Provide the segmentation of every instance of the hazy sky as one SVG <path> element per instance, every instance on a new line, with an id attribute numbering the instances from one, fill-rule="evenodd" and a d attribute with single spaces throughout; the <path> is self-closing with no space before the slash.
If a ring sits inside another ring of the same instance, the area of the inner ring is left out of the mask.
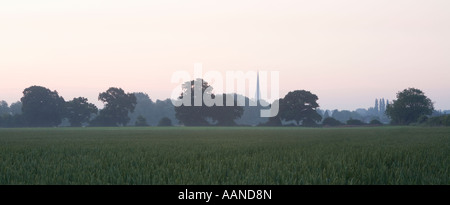
<path id="1" fill-rule="evenodd" d="M 98 104 L 97 95 L 111 86 L 121 87 L 128 92 L 147 92 L 153 100 L 168 98 L 176 85 L 170 82 L 173 72 L 180 70 L 193 71 L 195 62 L 203 63 L 203 71 L 216 70 L 225 74 L 225 70 L 280 70 L 281 95 L 296 89 L 309 90 L 319 96 L 319 104 L 325 109 L 352 109 L 373 106 L 375 97 L 393 99 L 398 91 L 411 87 L 422 89 L 434 102 L 437 109 L 450 109 L 450 0 L 385 0 L 269 1 L 265 0 L 213 1 L 162 0 L 158 1 L 131 0 L 125 1 L 100 0 L 76 1 L 46 0 L 0 1 L 0 98 L 10 103 L 20 99 L 23 89 L 32 85 L 41 85 L 57 91 L 67 100 L 80 96 L 88 97 L 91 102 Z"/>

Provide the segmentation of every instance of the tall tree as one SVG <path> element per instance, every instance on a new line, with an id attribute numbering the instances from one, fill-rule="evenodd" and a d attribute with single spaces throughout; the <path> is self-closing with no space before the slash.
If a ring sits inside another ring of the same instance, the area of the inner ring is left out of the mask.
<path id="1" fill-rule="evenodd" d="M 212 119 L 217 121 L 216 125 L 223 126 L 232 126 L 236 125 L 235 120 L 239 118 L 243 115 L 244 110 L 242 106 L 238 106 L 236 98 L 234 98 L 234 102 L 233 106 L 226 106 L 226 98 L 235 96 L 233 95 L 229 95 L 223 94 L 222 96 L 223 102 L 223 106 L 216 106 L 218 105 L 213 106 L 210 112 L 210 115 Z"/>
<path id="2" fill-rule="evenodd" d="M 344 123 L 351 119 L 362 119 L 362 117 L 358 112 L 354 111 L 353 112 L 348 110 L 344 110 L 338 111 L 339 110 L 334 110 L 332 116 L 332 118 L 336 118 L 334 119 L 341 121 L 343 123 Z"/>
<path id="3" fill-rule="evenodd" d="M 274 127 L 283 126 L 283 125 L 279 116 L 278 114 L 277 116 L 271 117 L 268 118 L 267 122 L 261 123 L 260 122 L 259 126 L 267 126 Z"/>
<path id="4" fill-rule="evenodd" d="M 93 104 L 92 103 L 88 103 L 88 98 L 78 97 L 66 103 L 66 115 L 69 121 L 73 127 L 78 127 L 82 126 L 83 123 L 87 123 L 90 119 L 92 114 L 96 114 L 98 112 L 98 108 Z"/>
<path id="5" fill-rule="evenodd" d="M 11 104 L 10 107 L 10 111 L 12 115 L 18 115 L 22 114 L 22 103 L 19 101 L 16 102 Z"/>
<path id="6" fill-rule="evenodd" d="M 126 126 L 130 119 L 128 116 L 129 112 L 133 112 L 135 108 L 136 102 L 136 98 L 134 94 L 130 93 L 125 93 L 123 89 L 119 88 L 111 87 L 105 92 L 99 94 L 99 100 L 106 103 L 104 108 L 100 112 L 99 116 L 94 120 L 94 125 L 109 126 Z"/>
<path id="7" fill-rule="evenodd" d="M 379 106 L 378 99 L 375 99 L 375 104 L 374 108 L 377 115 L 379 112 Z"/>
<path id="8" fill-rule="evenodd" d="M 229 126 L 236 125 L 235 120 L 241 117 L 243 113 L 243 107 L 237 105 L 235 95 L 230 95 L 222 94 L 216 95 L 212 93 L 213 89 L 207 82 L 202 79 L 198 79 L 186 82 L 182 86 L 182 92 L 177 100 L 183 101 L 191 105 L 184 104 L 175 108 L 176 118 L 182 123 L 187 126 L 205 126 L 210 125 L 209 121 L 217 121 L 216 125 L 225 126 Z M 214 105 L 207 105 L 204 100 L 204 96 L 209 96 L 214 103 Z M 226 106 L 226 100 L 228 98 L 234 97 L 234 106 Z M 203 103 L 196 105 L 195 102 L 199 100 Z M 196 90 L 201 92 L 199 93 L 195 93 Z M 184 99 L 186 97 L 191 99 Z M 219 102 L 219 105 L 215 104 Z"/>
<path id="9" fill-rule="evenodd" d="M 9 115 L 10 113 L 10 109 L 7 102 L 2 100 L 1 102 L 0 100 L 0 117 L 4 115 Z"/>
<path id="10" fill-rule="evenodd" d="M 324 113 L 323 119 L 329 118 L 330 117 L 329 110 L 326 110 Z"/>
<path id="11" fill-rule="evenodd" d="M 0 101 L 0 127 L 6 127 L 7 125 L 6 126 L 7 122 L 6 124 L 7 119 L 10 115 L 9 107 L 6 101 Z"/>
<path id="12" fill-rule="evenodd" d="M 140 127 L 144 126 L 148 126 L 148 124 L 146 118 L 141 115 L 140 114 L 137 118 L 136 123 L 135 121 L 135 126 L 142 126 Z"/>
<path id="13" fill-rule="evenodd" d="M 135 124 L 140 114 L 147 120 L 148 125 L 153 126 L 157 126 L 160 119 L 165 117 L 169 118 L 173 122 L 178 122 L 175 116 L 175 111 L 173 103 L 170 99 L 162 100 L 156 100 L 156 102 L 152 101 L 148 95 L 144 93 L 138 92 L 140 93 L 133 93 L 136 97 L 137 101 L 134 112 L 129 114 L 130 119 L 131 119 L 129 124 Z"/>
<path id="14" fill-rule="evenodd" d="M 167 100 L 156 100 L 156 102 L 154 104 L 154 112 L 152 115 L 154 119 L 154 124 L 156 125 L 158 124 L 160 119 L 166 117 L 170 119 L 174 125 L 178 124 L 177 121 L 175 109 L 173 104 L 171 100 L 169 99 L 165 99 Z"/>
<path id="15" fill-rule="evenodd" d="M 320 122 L 322 118 L 316 111 L 319 106 L 317 102 L 318 98 L 316 95 L 308 91 L 302 90 L 297 90 L 288 93 L 284 98 L 280 100 L 280 110 L 279 114 L 281 118 L 288 121 L 292 120 L 296 121 L 299 126 L 301 122 L 304 126 L 310 126 L 316 124 L 314 123 Z"/>
<path id="16" fill-rule="evenodd" d="M 380 115 L 383 115 L 385 113 L 386 107 L 385 100 L 383 97 L 380 101 Z"/>
<path id="17" fill-rule="evenodd" d="M 172 122 L 168 117 L 164 117 L 158 122 L 157 126 L 167 127 L 168 126 L 172 126 Z"/>
<path id="18" fill-rule="evenodd" d="M 150 125 L 152 124 L 152 120 L 155 116 L 156 112 L 154 103 L 146 93 L 139 92 L 137 93 L 133 93 L 135 96 L 137 101 L 134 112 L 133 113 L 129 113 L 130 121 L 131 124 L 135 124 L 138 120 L 139 116 L 141 116 L 146 119 L 146 122 Z M 158 121 L 160 118 L 157 119 Z M 156 119 L 153 120 L 154 122 Z"/>
<path id="19" fill-rule="evenodd" d="M 209 125 L 207 118 L 211 117 L 210 113 L 211 111 L 211 107 L 206 106 L 203 100 L 203 96 L 206 92 L 206 95 L 211 95 L 213 99 L 215 97 L 212 93 L 212 88 L 207 82 L 202 79 L 196 79 L 194 82 L 194 80 L 186 82 L 182 85 L 182 92 L 178 99 L 181 100 L 185 97 L 189 98 L 190 96 L 190 105 L 183 105 L 175 107 L 176 117 L 181 123 L 187 126 L 205 126 Z M 196 100 L 201 100 L 202 104 L 199 106 L 194 106 L 196 98 L 202 98 Z M 194 89 L 201 91 L 201 95 L 195 95 Z M 184 99 L 188 103 L 189 99 Z M 200 85 L 202 87 L 196 87 Z"/>
<path id="20" fill-rule="evenodd" d="M 387 108 L 386 113 L 391 119 L 393 124 L 407 125 L 411 123 L 417 122 L 418 119 L 422 116 L 431 115 L 434 109 L 433 103 L 421 90 L 414 88 L 409 88 L 397 93 L 397 99 L 392 102 Z"/>
<path id="21" fill-rule="evenodd" d="M 47 88 L 39 86 L 31 86 L 23 91 L 24 96 L 21 99 L 22 105 L 22 109 L 24 117 L 29 126 L 38 127 L 56 126 L 60 124 L 64 113 L 65 103 L 64 99 L 58 95 L 57 91 L 52 91 Z"/>

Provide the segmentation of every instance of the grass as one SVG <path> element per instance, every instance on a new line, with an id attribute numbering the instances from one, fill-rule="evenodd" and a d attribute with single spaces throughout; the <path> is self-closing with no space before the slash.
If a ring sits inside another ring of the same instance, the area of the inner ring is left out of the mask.
<path id="1" fill-rule="evenodd" d="M 210 127 L 204 128 L 154 128 L 58 128 L 0 129 L 0 184 L 131 184 L 172 185 L 231 184 L 235 185 L 322 184 L 450 184 L 449 170 L 450 166 L 450 128 L 395 127 L 353 128 L 251 128 L 247 127 L 225 128 Z"/>

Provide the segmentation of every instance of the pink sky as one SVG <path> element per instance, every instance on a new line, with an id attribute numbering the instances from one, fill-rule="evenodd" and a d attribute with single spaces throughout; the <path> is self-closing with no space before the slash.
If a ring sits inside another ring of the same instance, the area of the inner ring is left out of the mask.
<path id="1" fill-rule="evenodd" d="M 412 86 L 423 90 L 434 102 L 437 109 L 450 109 L 450 0 L 388 0 L 267 1 L 263 0 L 247 1 L 129 1 L 59 1 L 55 0 L 29 1 L 16 0 L 0 2 L 0 98 L 10 103 L 20 99 L 23 89 L 32 85 L 41 85 L 57 91 L 67 100 L 80 96 L 88 97 L 92 103 L 100 104 L 97 100 L 98 93 L 112 86 L 124 88 L 127 92 L 147 92 L 153 100 L 168 98 L 176 85 L 170 82 L 173 72 L 180 70 L 193 71 L 195 63 L 203 63 L 203 71 L 214 70 L 222 72 L 229 70 L 280 70 L 281 95 L 296 89 L 309 90 L 319 96 L 319 104 L 326 109 L 352 109 L 373 107 L 375 97 L 393 99 L 398 91 Z"/>

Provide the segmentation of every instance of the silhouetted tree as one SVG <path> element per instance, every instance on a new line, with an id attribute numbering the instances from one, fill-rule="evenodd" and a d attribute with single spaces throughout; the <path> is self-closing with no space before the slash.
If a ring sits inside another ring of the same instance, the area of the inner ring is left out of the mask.
<path id="1" fill-rule="evenodd" d="M 156 100 L 156 102 L 154 104 L 154 111 L 152 115 L 153 118 L 155 122 L 154 124 L 156 125 L 159 121 L 159 119 L 166 117 L 170 119 L 171 120 L 173 124 L 178 124 L 177 121 L 175 110 L 174 108 L 175 108 L 170 98 L 165 100 Z"/>
<path id="2" fill-rule="evenodd" d="M 134 125 L 137 120 L 137 116 L 141 115 L 146 118 L 147 122 L 150 126 L 156 126 L 161 118 L 168 117 L 173 122 L 177 122 L 175 115 L 174 105 L 170 99 L 162 100 L 157 100 L 154 103 L 147 94 L 139 92 L 140 93 L 134 93 L 135 97 L 136 95 L 137 103 L 134 112 L 129 114 L 130 119 L 130 123 Z"/>
<path id="3" fill-rule="evenodd" d="M 4 101 L 0 101 L 0 127 L 22 127 L 26 126 L 26 124 L 24 118 L 22 114 L 22 104 L 20 101 L 13 103 L 8 107 L 8 104 Z"/>
<path id="4" fill-rule="evenodd" d="M 136 122 L 135 121 L 135 126 L 148 126 L 148 124 L 146 118 L 145 118 L 141 115 L 139 115 Z"/>
<path id="5" fill-rule="evenodd" d="M 302 90 L 298 90 L 294 91 L 288 93 L 284 98 L 280 100 L 280 113 L 279 111 L 280 118 L 288 121 L 292 120 L 296 121 L 299 126 L 302 122 L 306 125 L 311 125 L 314 121 L 314 123 L 321 121 L 322 117 L 315 111 L 319 106 L 317 102 L 318 98 L 316 95 L 308 91 Z"/>
<path id="6" fill-rule="evenodd" d="M 365 123 L 360 120 L 355 119 L 351 119 L 347 121 L 347 125 L 357 125 L 355 126 L 365 125 Z"/>
<path id="7" fill-rule="evenodd" d="M 334 110 L 332 116 L 334 118 L 337 120 L 342 121 L 340 122 L 344 123 L 351 119 L 357 119 L 362 120 L 362 116 L 357 112 L 355 111 L 341 110 L 343 111 Z"/>
<path id="8" fill-rule="evenodd" d="M 172 122 L 169 118 L 165 117 L 163 118 L 159 121 L 158 126 L 172 126 Z"/>
<path id="9" fill-rule="evenodd" d="M 392 124 L 407 125 L 411 123 L 417 122 L 420 116 L 427 115 L 431 115 L 434 109 L 432 101 L 427 97 L 425 95 L 421 90 L 414 88 L 409 88 L 397 93 L 397 100 L 393 100 L 392 104 L 387 107 L 386 113 L 392 120 Z"/>
<path id="10" fill-rule="evenodd" d="M 327 118 L 326 118 L 323 120 L 322 125 L 327 126 L 339 126 L 343 124 L 339 121 L 333 118 L 329 117 Z"/>
<path id="11" fill-rule="evenodd" d="M 372 120 L 371 120 L 369 124 L 372 125 L 383 125 L 379 120 L 375 119 L 374 119 Z"/>
<path id="12" fill-rule="evenodd" d="M 425 123 L 426 125 L 431 126 L 450 126 L 450 115 L 442 115 L 440 116 L 432 117 L 428 119 Z"/>
<path id="13" fill-rule="evenodd" d="M 383 115 L 385 113 L 386 107 L 385 100 L 383 97 L 380 101 L 380 110 L 379 108 L 380 112 L 380 115 Z"/>
<path id="14" fill-rule="evenodd" d="M 330 116 L 329 111 L 327 110 L 324 112 L 323 119 L 329 118 Z"/>
<path id="15" fill-rule="evenodd" d="M 313 118 L 307 118 L 302 121 L 302 125 L 300 126 L 309 127 L 314 127 L 318 126 L 318 123 L 316 122 L 320 122 L 322 118 L 322 117 L 319 118 L 321 119 L 317 121 L 312 119 Z"/>
<path id="16" fill-rule="evenodd" d="M 94 104 L 90 103 L 88 103 L 88 98 L 78 97 L 66 103 L 66 115 L 72 127 L 78 127 L 82 126 L 82 123 L 88 123 L 90 119 L 92 114 L 97 114 L 98 110 L 98 109 Z"/>
<path id="17" fill-rule="evenodd" d="M 99 100 L 106 103 L 104 109 L 101 110 L 99 116 L 94 120 L 93 124 L 99 126 L 97 125 L 106 126 L 116 126 L 120 125 L 125 126 L 129 122 L 130 118 L 128 117 L 128 113 L 134 111 L 136 103 L 136 99 L 135 94 L 125 93 L 123 89 L 119 88 L 111 87 L 105 92 L 99 94 Z"/>
<path id="18" fill-rule="evenodd" d="M 28 125 L 34 127 L 40 126 L 43 127 L 52 126 L 56 126 L 60 124 L 64 113 L 65 103 L 64 99 L 58 95 L 57 91 L 51 91 L 45 87 L 37 86 L 31 86 L 23 91 L 24 96 L 21 98 L 23 115 Z"/>
<path id="19" fill-rule="evenodd" d="M 264 123 L 261 123 L 257 126 L 265 126 L 276 127 L 281 126 L 283 125 L 281 120 L 279 116 L 274 116 L 276 117 L 272 117 L 268 118 L 268 121 Z"/>
<path id="20" fill-rule="evenodd" d="M 7 102 L 2 100 L 1 102 L 0 100 L 0 116 L 6 115 L 10 115 L 10 109 Z"/>
<path id="21" fill-rule="evenodd" d="M 24 116 L 22 115 L 2 115 L 4 116 L 0 116 L 0 127 L 23 127 L 27 126 L 25 122 Z"/>
<path id="22" fill-rule="evenodd" d="M 254 104 L 250 104 L 253 103 L 257 104 L 256 103 L 256 101 L 244 96 L 245 102 L 245 106 L 243 106 L 243 113 L 241 117 L 235 120 L 236 123 L 240 125 L 246 125 L 255 126 L 264 123 L 268 121 L 268 119 L 266 118 L 261 117 L 261 109 L 269 109 L 260 105 L 262 104 L 268 104 L 267 102 L 261 103 L 265 100 L 261 99 L 260 99 L 258 104 L 257 105 L 258 106 L 249 106 Z M 239 94 L 235 94 L 235 99 L 239 98 Z"/>
<path id="23" fill-rule="evenodd" d="M 153 116 L 155 115 L 155 110 L 153 101 L 150 98 L 146 93 L 139 92 L 137 93 L 132 93 L 135 95 L 136 99 L 136 104 L 135 109 L 133 113 L 129 113 L 130 121 L 131 125 L 135 125 L 137 121 L 139 116 L 140 116 L 144 117 L 147 121 L 148 124 L 150 124 Z"/>
<path id="24" fill-rule="evenodd" d="M 224 94 L 214 95 L 212 92 L 213 88 L 205 81 L 202 79 L 196 79 L 196 80 L 185 82 L 182 86 L 182 92 L 178 99 L 178 100 L 182 101 L 184 97 L 190 97 L 190 105 L 187 106 L 184 104 L 178 107 L 175 107 L 176 117 L 180 122 L 187 126 L 205 126 L 210 125 L 208 121 L 215 121 L 218 123 L 215 125 L 226 126 L 231 126 L 236 125 L 235 120 L 241 117 L 243 113 L 243 107 L 237 105 L 237 100 L 238 99 L 234 98 L 234 106 L 226 106 L 226 97 L 234 97 L 234 95 L 228 95 Z M 220 105 L 215 105 L 217 104 L 207 106 L 204 101 L 203 96 L 207 96 L 211 96 L 211 99 L 218 102 L 220 101 L 223 103 Z M 198 106 L 195 106 L 196 98 L 202 98 L 198 99 L 203 103 Z M 199 95 L 194 94 L 196 89 L 200 91 Z M 189 100 L 185 100 L 185 102 L 189 102 Z M 197 88 L 196 86 L 202 86 Z"/>
<path id="25" fill-rule="evenodd" d="M 423 115 L 419 117 L 416 123 L 421 124 L 426 123 L 429 119 L 431 117 L 425 116 L 427 115 Z"/>
<path id="26" fill-rule="evenodd" d="M 10 109 L 11 115 L 18 115 L 22 114 L 22 103 L 20 101 L 16 101 L 18 102 L 13 103 L 10 105 Z"/>
<path id="27" fill-rule="evenodd" d="M 215 97 L 212 93 L 212 89 L 207 82 L 202 79 L 196 79 L 194 82 L 194 80 L 186 82 L 182 86 L 182 92 L 178 99 L 182 100 L 184 96 L 188 98 L 190 97 L 190 105 L 187 106 L 183 104 L 182 106 L 175 107 L 176 117 L 180 122 L 187 126 L 207 126 L 210 124 L 206 119 L 211 117 L 211 107 L 206 106 L 203 100 L 203 96 L 206 92 L 206 95 L 211 95 L 213 99 Z M 195 106 L 194 102 L 197 97 L 202 99 L 197 99 L 203 103 L 199 106 Z M 196 96 L 194 92 L 195 88 L 201 91 L 200 95 Z M 196 88 L 199 84 L 202 87 Z"/>
<path id="28" fill-rule="evenodd" d="M 378 99 L 375 99 L 375 104 L 374 108 L 377 115 L 379 112 L 379 104 Z"/>
<path id="29" fill-rule="evenodd" d="M 316 111 L 322 118 L 322 120 L 325 113 L 325 111 L 324 111 L 319 108 L 317 108 Z"/>
<path id="30" fill-rule="evenodd" d="M 215 105 L 210 109 L 210 115 L 213 120 L 217 121 L 216 125 L 223 126 L 234 126 L 236 125 L 235 120 L 241 117 L 244 111 L 242 106 L 238 106 L 237 104 L 237 100 L 235 97 L 233 106 L 226 106 L 226 98 L 228 97 L 232 97 L 232 95 L 228 95 L 224 94 L 222 96 L 223 102 L 223 106 L 219 106 Z"/>

